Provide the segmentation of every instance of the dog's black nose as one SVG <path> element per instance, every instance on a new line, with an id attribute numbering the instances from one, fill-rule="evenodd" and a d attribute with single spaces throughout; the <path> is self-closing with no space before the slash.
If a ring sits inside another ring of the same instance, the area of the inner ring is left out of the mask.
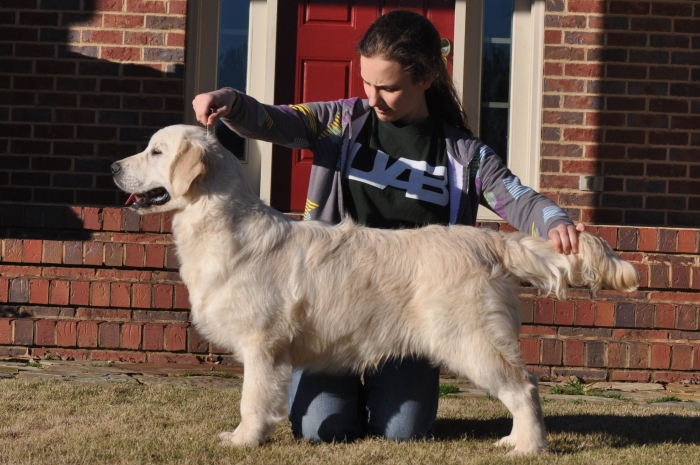
<path id="1" fill-rule="evenodd" d="M 111 165 L 111 171 L 113 175 L 114 175 L 118 174 L 121 170 L 121 167 L 119 163 L 117 162 L 116 162 Z"/>

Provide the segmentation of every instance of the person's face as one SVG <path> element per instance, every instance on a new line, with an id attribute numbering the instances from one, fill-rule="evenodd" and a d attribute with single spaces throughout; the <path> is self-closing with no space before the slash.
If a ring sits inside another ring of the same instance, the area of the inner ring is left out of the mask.
<path id="1" fill-rule="evenodd" d="M 432 83 L 431 78 L 416 83 L 411 76 L 403 72 L 399 63 L 378 57 L 369 58 L 360 56 L 361 74 L 370 106 L 373 107 L 379 119 L 386 122 L 397 122 L 408 124 L 421 122 L 429 115 L 424 93 Z"/>

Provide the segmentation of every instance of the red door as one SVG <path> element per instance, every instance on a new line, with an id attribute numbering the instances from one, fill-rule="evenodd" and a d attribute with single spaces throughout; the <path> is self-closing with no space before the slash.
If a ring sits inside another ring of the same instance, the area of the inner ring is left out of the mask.
<path id="1" fill-rule="evenodd" d="M 286 32 L 284 28 L 285 14 L 295 14 L 295 61 L 279 61 L 275 81 L 289 80 L 291 73 L 290 65 L 294 67 L 294 103 L 334 100 L 356 96 L 365 97 L 359 70 L 359 57 L 355 52 L 356 45 L 371 23 L 380 15 L 395 9 L 407 9 L 426 16 L 434 23 L 442 37 L 453 43 L 455 0 L 298 0 L 295 13 L 288 6 L 286 12 L 280 8 L 278 19 L 280 23 L 277 53 L 290 51 L 289 43 L 285 44 L 283 36 L 292 41 L 289 21 Z M 292 211 L 304 211 L 307 191 L 313 156 L 309 150 L 292 150 L 291 165 L 281 163 L 278 170 L 273 158 L 273 180 L 291 176 L 291 183 L 282 182 L 282 186 L 289 186 L 289 201 L 279 188 L 273 197 L 275 206 Z M 451 54 L 448 58 L 448 70 L 452 72 L 452 59 Z"/>

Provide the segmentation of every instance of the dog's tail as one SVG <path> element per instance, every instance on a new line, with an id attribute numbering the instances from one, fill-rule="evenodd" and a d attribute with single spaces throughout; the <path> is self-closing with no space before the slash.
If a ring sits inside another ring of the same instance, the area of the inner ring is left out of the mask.
<path id="1" fill-rule="evenodd" d="M 639 286 L 639 275 L 634 266 L 617 256 L 606 242 L 597 236 L 584 232 L 579 235 L 579 253 L 567 255 L 556 252 L 550 241 L 518 233 L 502 235 L 505 243 L 504 265 L 512 274 L 542 289 L 555 294 L 560 299 L 565 298 L 567 285 L 592 287 L 595 291 L 601 288 L 626 292 L 634 291 Z"/>

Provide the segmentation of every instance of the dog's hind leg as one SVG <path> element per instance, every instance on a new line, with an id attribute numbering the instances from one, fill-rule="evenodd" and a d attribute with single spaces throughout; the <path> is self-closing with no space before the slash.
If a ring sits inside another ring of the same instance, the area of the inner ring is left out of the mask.
<path id="1" fill-rule="evenodd" d="M 287 395 L 292 375 L 292 367 L 288 351 L 281 355 L 272 355 L 260 350 L 251 350 L 247 349 L 244 358 L 244 373 L 243 388 L 241 400 L 241 422 L 233 432 L 222 432 L 219 436 L 223 445 L 242 446 L 254 446 L 261 445 L 267 436 L 272 433 L 277 423 L 285 417 Z"/>

